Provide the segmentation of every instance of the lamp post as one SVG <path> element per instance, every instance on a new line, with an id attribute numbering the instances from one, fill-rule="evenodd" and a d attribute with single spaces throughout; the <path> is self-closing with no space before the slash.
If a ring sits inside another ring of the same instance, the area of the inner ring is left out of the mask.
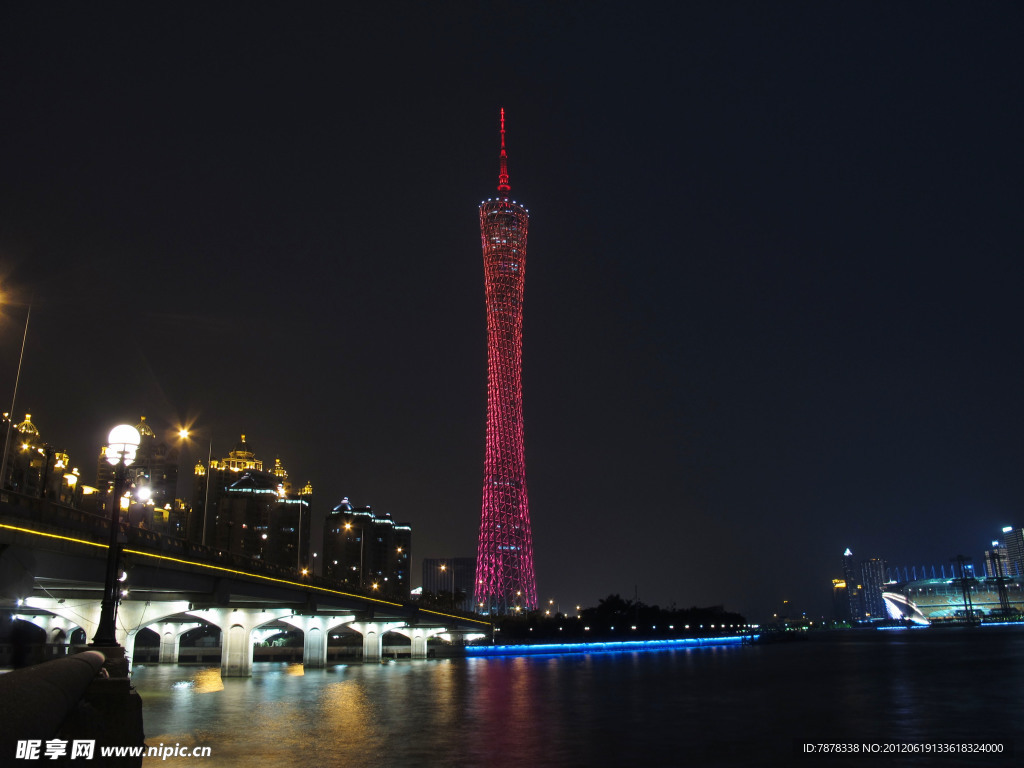
<path id="1" fill-rule="evenodd" d="M 124 656 L 124 651 L 117 642 L 115 621 L 120 589 L 119 576 L 121 553 L 120 528 L 120 506 L 127 479 L 127 467 L 134 461 L 136 452 L 141 440 L 139 433 L 133 426 L 119 425 L 110 432 L 105 453 L 106 461 L 116 467 L 111 507 L 110 534 L 103 596 L 101 604 L 101 614 L 92 645 L 102 651 L 107 659 L 106 665 L 112 676 L 127 676 L 128 663 Z"/>
<path id="2" fill-rule="evenodd" d="M 363 586 L 363 544 L 365 537 L 363 526 L 359 525 L 357 529 L 360 535 L 360 555 L 359 578 L 359 585 L 361 589 Z M 351 530 L 353 527 L 352 523 L 348 522 L 344 526 L 346 530 Z"/>
<path id="3" fill-rule="evenodd" d="M 451 569 L 451 606 L 454 611 L 455 608 L 455 570 L 454 565 Z M 446 564 L 442 563 L 440 566 L 440 570 L 443 572 L 447 571 L 448 569 Z"/>
<path id="4" fill-rule="evenodd" d="M 212 436 L 208 443 L 208 458 L 206 466 L 206 474 L 205 491 L 203 509 L 201 543 L 204 547 L 206 545 L 207 515 L 210 483 L 212 479 L 212 470 L 211 466 L 212 460 Z M 187 427 L 179 430 L 178 435 L 184 440 L 188 440 L 190 436 L 190 431 Z"/>
<path id="5" fill-rule="evenodd" d="M 11 431 L 13 425 L 14 411 L 17 392 L 20 380 L 20 376 L 24 354 L 31 311 L 31 305 L 30 303 L 27 312 L 13 392 L 12 399 L 11 408 L 8 415 L 8 421 L 3 450 L 2 460 L 0 460 L 0 489 L 6 489 L 7 473 L 7 462 Z"/>
<path id="6" fill-rule="evenodd" d="M 301 575 L 305 575 L 301 566 L 301 540 L 302 528 L 303 502 L 301 498 L 297 500 L 299 505 L 298 514 L 297 543 L 296 545 L 297 559 L 296 571 Z"/>

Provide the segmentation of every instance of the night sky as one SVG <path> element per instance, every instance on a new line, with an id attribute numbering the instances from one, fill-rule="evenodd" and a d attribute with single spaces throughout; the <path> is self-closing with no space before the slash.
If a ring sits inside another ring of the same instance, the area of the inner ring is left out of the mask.
<path id="1" fill-rule="evenodd" d="M 566 609 L 616 593 L 665 606 L 722 605 L 761 619 L 790 599 L 795 611 L 826 612 L 844 548 L 898 565 L 943 564 L 958 553 L 979 557 L 1004 524 L 1024 525 L 1024 350 L 1021 339 L 1024 17 L 1012 3 L 738 3 L 413 3 L 226 5 L 7 4 L 0 17 L 0 403 L 10 403 L 28 301 L 33 310 L 15 413 L 31 412 L 45 440 L 67 451 L 89 481 L 109 427 L 144 415 L 161 432 L 188 420 L 201 435 L 182 461 L 228 452 L 243 432 L 264 462 L 280 456 L 295 482 L 313 481 L 319 517 L 345 497 L 413 524 L 416 586 L 421 557 L 475 556 L 480 510 L 486 398 L 486 328 L 477 204 L 496 193 L 499 107 L 506 109 L 512 196 L 531 210 L 525 298 L 524 389 L 527 469 L 539 596 Z"/>

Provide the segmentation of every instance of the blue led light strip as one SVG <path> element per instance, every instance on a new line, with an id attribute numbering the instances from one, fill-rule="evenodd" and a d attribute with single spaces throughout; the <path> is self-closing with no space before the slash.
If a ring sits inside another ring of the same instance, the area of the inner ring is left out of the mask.
<path id="1" fill-rule="evenodd" d="M 602 653 L 626 651 L 641 651 L 731 645 L 736 645 L 757 640 L 760 635 L 736 636 L 663 640 L 580 643 L 539 644 L 490 646 L 466 646 L 465 651 L 472 656 L 553 654 L 574 653 Z"/>

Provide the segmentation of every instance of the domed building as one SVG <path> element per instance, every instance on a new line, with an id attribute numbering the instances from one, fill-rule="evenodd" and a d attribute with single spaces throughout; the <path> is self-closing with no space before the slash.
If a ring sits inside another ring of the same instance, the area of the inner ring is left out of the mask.
<path id="1" fill-rule="evenodd" d="M 4 413 L 4 420 L 6 447 L 6 458 L 0 483 L 5 489 L 34 498 L 46 498 L 60 503 L 73 504 L 77 502 L 76 493 L 79 489 L 77 471 L 70 468 L 68 454 L 51 446 L 43 441 L 38 428 L 32 421 L 31 414 L 27 414 L 22 422 L 13 425 L 8 413 Z"/>
<path id="2" fill-rule="evenodd" d="M 264 471 L 264 464 L 242 434 L 240 440 L 224 459 L 210 459 L 208 470 L 202 461 L 196 464 L 191 523 L 188 530 L 190 540 L 233 554 L 247 556 L 266 564 L 299 572 L 310 567 L 309 559 L 312 487 L 308 482 L 299 492 L 293 492 L 286 469 L 280 458 L 276 458 L 272 469 Z"/>
<path id="3" fill-rule="evenodd" d="M 37 426 L 31 422 L 31 414 L 26 414 L 24 421 L 10 427 L 11 417 L 5 413 L 4 418 L 10 431 L 6 448 L 6 465 L 4 469 L 4 488 L 19 493 L 35 497 L 39 496 L 45 481 L 43 477 L 48 465 L 45 445 L 42 441 Z"/>

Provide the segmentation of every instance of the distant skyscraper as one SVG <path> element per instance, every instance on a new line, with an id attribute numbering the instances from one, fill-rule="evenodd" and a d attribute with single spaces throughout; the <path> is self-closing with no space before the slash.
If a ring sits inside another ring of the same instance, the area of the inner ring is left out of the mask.
<path id="1" fill-rule="evenodd" d="M 510 189 L 505 142 L 504 112 L 502 108 L 498 197 L 481 203 L 479 211 L 484 265 L 488 344 L 488 397 L 482 510 L 476 574 L 475 596 L 479 610 L 489 613 L 506 614 L 538 607 L 526 483 L 522 405 L 522 308 L 528 225 L 528 209 L 509 198 Z"/>
<path id="2" fill-rule="evenodd" d="M 847 547 L 843 556 L 843 569 L 846 588 L 845 592 L 848 602 L 847 617 L 854 621 L 858 621 L 864 618 L 865 610 L 863 596 L 863 588 L 859 568 L 854 559 L 852 551 Z"/>
<path id="3" fill-rule="evenodd" d="M 860 566 L 863 591 L 864 618 L 875 620 L 889 618 L 883 597 L 884 587 L 886 581 L 884 560 L 877 558 L 872 558 L 861 562 Z"/>
<path id="4" fill-rule="evenodd" d="M 986 578 L 995 578 L 1011 576 L 1011 567 L 1009 563 L 1008 552 L 1004 542 L 997 540 L 993 540 L 992 549 L 984 551 L 984 574 Z"/>
<path id="5" fill-rule="evenodd" d="M 1024 575 L 1024 528 L 1007 526 L 1002 529 L 1004 546 L 1006 550 L 1006 575 L 1013 577 L 1019 577 Z"/>
<path id="6" fill-rule="evenodd" d="M 877 620 L 887 618 L 888 614 L 883 596 L 886 573 L 885 560 L 873 558 L 856 563 L 852 552 L 849 548 L 844 552 L 843 561 L 846 595 L 849 607 L 849 618 L 854 621 Z"/>

